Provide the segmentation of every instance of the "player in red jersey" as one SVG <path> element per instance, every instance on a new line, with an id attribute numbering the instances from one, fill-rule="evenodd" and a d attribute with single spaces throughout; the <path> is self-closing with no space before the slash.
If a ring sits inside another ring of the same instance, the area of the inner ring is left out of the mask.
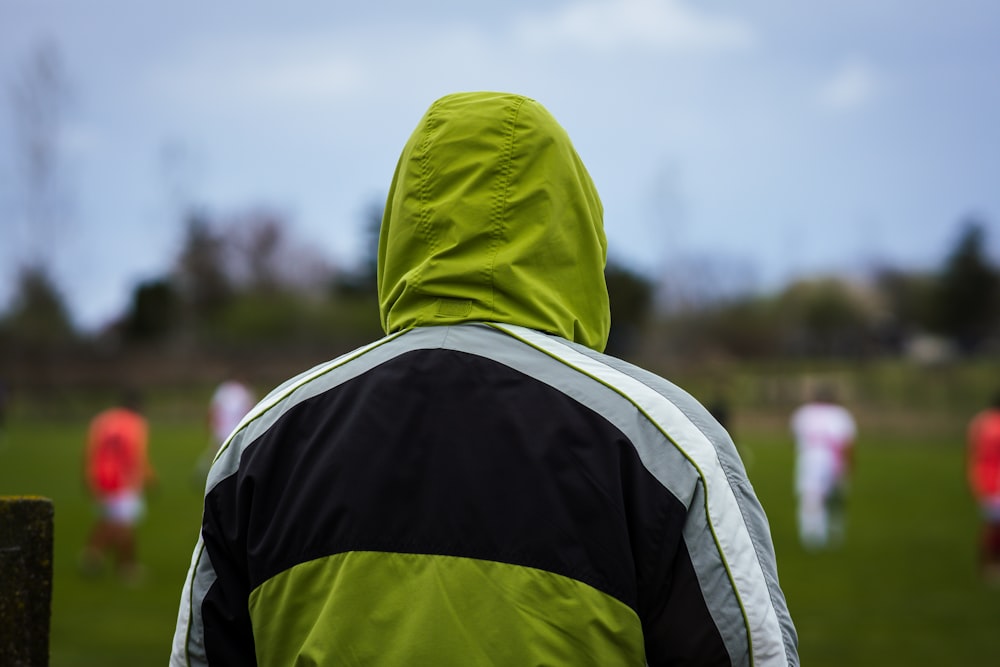
<path id="1" fill-rule="evenodd" d="M 997 393 L 989 407 L 976 415 L 968 427 L 968 478 L 971 490 L 979 506 L 982 518 L 982 526 L 980 536 L 980 564 L 984 576 L 991 580 L 1000 582 L 1000 393 Z"/>
<path id="2" fill-rule="evenodd" d="M 149 462 L 147 449 L 148 435 L 147 421 L 140 411 L 138 395 L 129 392 L 118 407 L 110 408 L 98 414 L 91 422 L 85 455 L 84 472 L 87 485 L 98 505 L 99 517 L 90 534 L 83 554 L 82 565 L 86 572 L 98 572 L 108 554 L 114 555 L 119 574 L 132 581 L 141 574 L 136 555 L 135 526 L 144 513 L 143 490 L 155 480 L 155 474 Z"/>

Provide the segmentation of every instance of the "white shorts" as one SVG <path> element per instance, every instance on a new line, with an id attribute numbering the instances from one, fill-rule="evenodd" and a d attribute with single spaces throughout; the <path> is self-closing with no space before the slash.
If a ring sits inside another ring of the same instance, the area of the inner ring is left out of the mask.
<path id="1" fill-rule="evenodd" d="M 102 506 L 104 517 L 116 523 L 133 524 L 143 517 L 145 507 L 143 499 L 138 491 L 122 491 L 102 499 Z"/>

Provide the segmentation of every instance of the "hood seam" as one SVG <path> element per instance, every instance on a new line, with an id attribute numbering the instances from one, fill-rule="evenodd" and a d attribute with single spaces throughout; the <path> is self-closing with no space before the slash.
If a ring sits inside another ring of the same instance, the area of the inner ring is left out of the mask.
<path id="1" fill-rule="evenodd" d="M 496 313 L 495 269 L 496 261 L 503 236 L 505 232 L 504 223 L 511 176 L 513 169 L 513 156 L 517 124 L 521 107 L 527 99 L 521 96 L 512 107 L 507 120 L 509 127 L 503 158 L 500 182 L 496 199 L 491 214 L 493 231 L 491 241 L 491 252 L 488 270 L 488 278 L 490 290 L 490 313 Z"/>
<path id="2" fill-rule="evenodd" d="M 429 146 L 432 140 L 431 136 L 439 123 L 438 118 L 439 105 L 434 105 L 428 112 L 426 125 L 424 129 L 423 136 L 417 147 L 419 153 L 420 175 L 419 189 L 420 211 L 418 227 L 429 247 L 429 255 L 433 255 L 437 249 L 437 238 L 430 222 L 432 215 L 430 208 L 430 166 L 431 158 Z M 422 278 L 422 269 L 418 266 L 413 279 L 413 286 L 416 293 L 421 293 Z M 422 315 L 417 321 L 423 321 Z"/>

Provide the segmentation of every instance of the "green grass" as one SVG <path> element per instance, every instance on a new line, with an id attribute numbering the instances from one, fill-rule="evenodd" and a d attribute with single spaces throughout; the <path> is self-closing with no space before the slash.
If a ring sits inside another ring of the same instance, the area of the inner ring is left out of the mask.
<path id="1" fill-rule="evenodd" d="M 792 454 L 784 432 L 751 437 L 745 445 L 752 481 L 770 517 L 782 584 L 799 633 L 803 665 L 978 665 L 996 662 L 1000 621 L 1000 590 L 985 587 L 977 577 L 975 565 L 976 512 L 963 483 L 963 444 L 959 440 L 863 438 L 859 443 L 857 472 L 852 489 L 847 543 L 837 551 L 815 554 L 804 552 L 797 543 L 791 482 Z M 0 438 L 0 495 L 37 494 L 53 498 L 56 515 L 51 667 L 151 665 L 166 664 L 182 583 L 196 535 L 200 514 L 200 492 L 191 481 L 192 469 L 208 438 L 201 421 L 151 421 L 151 456 L 160 476 L 160 486 L 149 499 L 147 518 L 139 531 L 140 554 L 149 574 L 139 587 L 130 587 L 113 578 L 87 579 L 77 573 L 77 558 L 94 514 L 80 480 L 80 460 L 86 424 L 82 419 L 67 421 L 13 420 Z"/>
<path id="2" fill-rule="evenodd" d="M 767 441 L 749 443 L 751 453 L 750 476 L 769 516 L 778 559 L 779 574 L 800 638 L 800 653 L 804 665 L 969 665 L 994 664 L 997 654 L 997 628 L 1000 621 L 1000 590 L 983 585 L 976 571 L 977 511 L 965 487 L 963 441 L 861 439 L 858 444 L 857 467 L 851 488 L 847 542 L 840 549 L 813 554 L 800 548 L 796 534 L 790 445 L 779 446 Z"/>
<path id="3" fill-rule="evenodd" d="M 166 664 L 183 581 L 200 521 L 200 491 L 192 481 L 192 469 L 208 438 L 200 426 L 151 423 L 151 456 L 161 480 L 148 499 L 147 515 L 139 530 L 139 556 L 147 572 L 141 585 L 127 585 L 109 573 L 97 579 L 80 576 L 77 567 L 79 553 L 96 514 L 82 484 L 81 469 L 86 423 L 26 423 L 14 421 L 0 437 L 0 495 L 36 494 L 52 498 L 55 508 L 55 551 L 50 646 L 52 667 L 103 666 L 107 667 Z"/>

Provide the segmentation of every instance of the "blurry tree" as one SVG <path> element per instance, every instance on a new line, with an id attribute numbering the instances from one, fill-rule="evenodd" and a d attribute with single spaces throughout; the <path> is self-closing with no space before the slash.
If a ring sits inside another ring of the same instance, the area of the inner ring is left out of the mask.
<path id="1" fill-rule="evenodd" d="M 720 255 L 690 253 L 682 255 L 677 253 L 662 268 L 656 289 L 656 305 L 658 310 L 669 313 L 702 312 L 713 310 L 721 304 L 729 304 L 752 298 L 756 278 L 753 266 L 742 259 Z"/>
<path id="2" fill-rule="evenodd" d="M 266 343 L 271 350 L 328 342 L 351 330 L 358 320 L 353 312 L 343 313 L 343 305 L 329 292 L 335 271 L 313 245 L 296 243 L 290 235 L 291 226 L 284 215 L 270 208 L 257 206 L 224 216 L 200 213 L 189 216 L 185 240 L 171 276 L 178 311 L 183 315 L 182 331 L 191 342 L 244 349 Z M 363 319 L 367 330 L 372 320 L 377 330 L 377 309 L 368 302 L 369 316 Z"/>
<path id="3" fill-rule="evenodd" d="M 28 266 L 21 268 L 13 305 L 3 324 L 7 339 L 15 347 L 22 350 L 45 352 L 70 342 L 74 339 L 74 330 L 62 297 L 46 270 L 38 266 Z"/>
<path id="4" fill-rule="evenodd" d="M 378 269 L 378 257 L 381 227 L 384 211 L 384 204 L 377 201 L 369 205 L 365 218 L 364 238 L 365 250 L 362 261 L 362 275 L 364 282 L 368 285 L 371 292 L 375 293 L 377 289 Z"/>
<path id="5" fill-rule="evenodd" d="M 974 353 L 989 336 L 997 334 L 997 326 L 1000 321 L 1000 274 L 990 263 L 986 253 L 986 236 L 983 224 L 977 220 L 968 220 L 956 245 L 946 259 L 940 278 L 935 303 L 935 323 L 938 331 L 952 339 L 963 352 Z"/>
<path id="6" fill-rule="evenodd" d="M 225 269 L 232 285 L 239 290 L 255 293 L 300 292 L 319 292 L 329 283 L 331 270 L 328 264 L 312 246 L 294 243 L 289 234 L 290 224 L 285 216 L 278 212 L 262 207 L 255 207 L 222 220 Z"/>
<path id="7" fill-rule="evenodd" d="M 175 289 L 169 281 L 162 279 L 140 283 L 134 292 L 131 305 L 123 323 L 123 334 L 126 340 L 138 342 L 158 341 L 164 339 L 178 324 L 179 299 Z"/>
<path id="8" fill-rule="evenodd" d="M 294 263 L 283 264 L 281 253 L 284 243 L 284 222 L 274 215 L 262 211 L 253 213 L 233 226 L 237 249 L 242 250 L 243 262 L 247 274 L 246 283 L 250 290 L 264 292 L 276 292 L 284 281 L 283 271 L 295 267 Z"/>
<path id="9" fill-rule="evenodd" d="M 207 217 L 199 212 L 192 212 L 187 219 L 185 236 L 180 253 L 174 268 L 174 278 L 187 322 L 184 324 L 197 328 L 202 324 L 211 322 L 233 298 L 235 290 L 226 269 L 225 240 L 222 235 L 213 231 Z"/>
<path id="10" fill-rule="evenodd" d="M 759 359 L 777 356 L 782 350 L 782 342 L 786 337 L 783 331 L 776 298 L 761 296 L 751 296 L 719 304 L 709 309 L 699 318 L 703 322 L 696 330 L 704 348 L 712 348 L 730 357 L 746 359 Z"/>
<path id="11" fill-rule="evenodd" d="M 367 207 L 363 221 L 363 247 L 358 265 L 338 279 L 337 290 L 342 296 L 359 297 L 372 302 L 373 306 L 377 306 L 374 301 L 377 290 L 377 269 L 379 238 L 384 208 L 383 203 L 374 200 Z"/>
<path id="12" fill-rule="evenodd" d="M 798 355 L 830 357 L 843 356 L 855 356 L 870 351 L 870 346 L 875 316 L 874 296 L 838 278 L 819 278 L 797 281 L 789 286 L 779 298 L 779 314 L 785 333 L 786 350 Z"/>
<path id="13" fill-rule="evenodd" d="M 42 43 L 32 54 L 10 89 L 14 124 L 16 169 L 27 249 L 22 255 L 32 267 L 26 274 L 37 276 L 50 267 L 58 241 L 66 236 L 62 227 L 68 219 L 68 197 L 61 169 L 61 130 L 70 99 L 68 81 L 59 50 L 53 43 Z M 5 234 L 9 243 L 15 234 Z"/>
<path id="14" fill-rule="evenodd" d="M 607 349 L 609 353 L 618 356 L 628 356 L 633 350 L 650 313 L 653 293 L 653 286 L 652 282 L 618 262 L 609 260 L 605 269 L 605 278 L 610 299 L 611 329 Z"/>
<path id="15" fill-rule="evenodd" d="M 908 272 L 894 268 L 884 267 L 875 272 L 874 284 L 884 303 L 885 309 L 879 324 L 879 335 L 884 351 L 895 354 L 900 353 L 911 339 L 922 332 L 931 331 L 934 327 L 935 291 L 937 287 L 936 276 L 924 273 Z"/>
<path id="16" fill-rule="evenodd" d="M 14 129 L 15 190 L 21 215 L 4 218 L 5 226 L 19 219 L 23 228 L 20 235 L 12 227 L 3 231 L 5 251 L 12 253 L 19 263 L 15 280 L 14 302 L 4 325 L 10 338 L 36 351 L 45 351 L 72 338 L 73 328 L 63 299 L 53 279 L 52 264 L 58 241 L 65 236 L 62 226 L 68 218 L 68 198 L 62 174 L 60 149 L 62 125 L 69 102 L 69 86 L 59 51 L 53 43 L 42 43 L 30 56 L 10 87 L 10 98 Z M 17 238 L 24 239 L 25 246 L 18 249 Z"/>

